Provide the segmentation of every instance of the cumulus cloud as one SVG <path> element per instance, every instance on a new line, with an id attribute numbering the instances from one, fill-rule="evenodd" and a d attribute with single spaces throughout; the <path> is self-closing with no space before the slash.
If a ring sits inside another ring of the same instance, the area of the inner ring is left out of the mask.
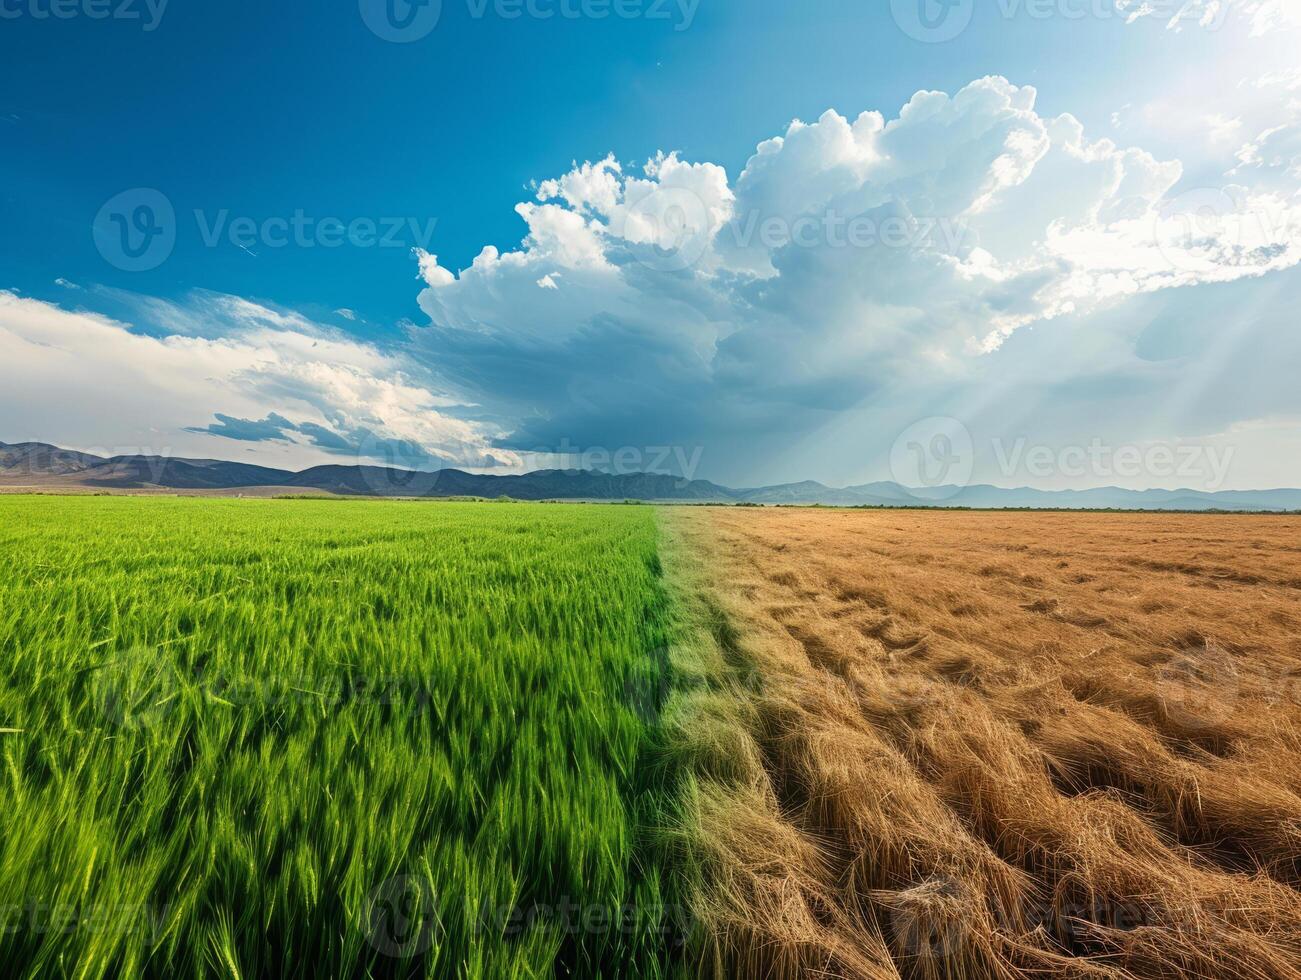
<path id="1" fill-rule="evenodd" d="M 152 452 L 207 456 L 217 452 L 217 438 L 258 445 L 260 459 L 290 465 L 316 464 L 341 453 L 363 460 L 388 459 L 450 461 L 465 465 L 491 465 L 495 428 L 459 416 L 464 407 L 430 387 L 427 372 L 417 364 L 287 312 L 228 296 L 198 293 L 183 305 L 148 299 L 140 303 L 141 318 L 151 321 L 149 334 L 97 313 L 67 309 L 0 291 L 0 417 L 5 418 L 5 440 L 38 439 L 115 452 Z"/>
<path id="2" fill-rule="evenodd" d="M 542 182 L 515 208 L 525 232 L 513 250 L 485 246 L 468 268 L 453 270 L 426 251 L 415 252 L 426 325 L 409 329 L 405 346 L 383 349 L 295 313 L 233 297 L 198 293 L 179 303 L 89 289 L 68 297 L 123 307 L 113 318 L 0 293 L 0 407 L 9 429 L 0 438 L 42 438 L 79 448 L 116 447 L 203 455 L 254 450 L 273 466 L 372 458 L 420 466 L 519 467 L 551 464 L 555 453 L 671 447 L 703 476 L 737 484 L 814 477 L 839 484 L 892 476 L 878 467 L 897 434 L 924 416 L 953 415 L 983 444 L 1011 430 L 1050 439 L 1264 438 L 1301 414 L 1289 368 L 1300 356 L 1292 312 L 1301 299 L 1301 202 L 1295 138 L 1297 75 L 1261 77 L 1252 91 L 1288 93 L 1287 111 L 1262 128 L 1259 113 L 1224 113 L 1201 125 L 1232 155 L 1233 131 L 1250 138 L 1209 187 L 1188 179 L 1178 159 L 1091 135 L 1074 116 L 1041 114 L 1034 90 L 994 77 L 976 81 L 954 94 L 920 91 L 897 112 L 825 113 L 762 141 L 738 174 L 670 151 L 632 168 L 611 155 Z"/>
<path id="3" fill-rule="evenodd" d="M 420 304 L 431 324 L 412 332 L 412 346 L 445 384 L 502 420 L 511 449 L 526 450 L 557 445 L 742 444 L 761 458 L 836 423 L 838 414 L 872 402 L 885 390 L 957 385 L 988 369 L 984 362 L 1020 330 L 1064 318 L 1079 322 L 1152 293 L 1260 278 L 1301 261 L 1301 207 L 1293 191 L 1241 181 L 1203 190 L 1184 190 L 1180 163 L 1088 135 L 1075 117 L 1040 115 L 1034 89 L 987 77 L 956 93 L 918 92 L 893 119 L 871 110 L 850 118 L 831 111 L 762 142 L 733 182 L 719 165 L 662 153 L 631 174 L 611 156 L 538 185 L 536 199 L 516 207 L 528 230 L 516 251 L 488 248 L 457 274 L 422 251 Z"/>

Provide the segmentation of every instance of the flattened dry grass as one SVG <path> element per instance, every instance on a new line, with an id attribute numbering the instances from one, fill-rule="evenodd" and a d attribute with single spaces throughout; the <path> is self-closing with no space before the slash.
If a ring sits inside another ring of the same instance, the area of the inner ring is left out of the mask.
<path id="1" fill-rule="evenodd" d="M 701 769 L 689 804 L 701 820 L 699 918 L 710 925 L 701 971 L 754 977 L 822 976 L 871 978 L 1194 977 L 1259 980 L 1301 977 L 1301 592 L 1301 520 L 1275 517 L 679 509 L 666 517 L 678 551 L 665 552 L 693 596 L 698 642 L 715 650 L 714 681 L 702 686 L 698 717 L 727 720 L 703 728 L 693 751 L 721 761 Z"/>

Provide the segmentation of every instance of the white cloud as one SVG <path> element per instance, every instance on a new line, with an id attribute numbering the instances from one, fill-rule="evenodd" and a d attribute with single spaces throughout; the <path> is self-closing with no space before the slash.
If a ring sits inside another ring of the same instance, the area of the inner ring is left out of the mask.
<path id="1" fill-rule="evenodd" d="M 831 111 L 762 142 L 734 182 L 721 167 L 661 154 L 630 175 L 611 156 L 540 184 L 539 202 L 517 207 L 529 230 L 520 249 L 501 253 L 490 247 L 457 276 L 421 255 L 425 289 L 419 300 L 432 325 L 413 332 L 413 344 L 449 386 L 497 413 L 521 450 L 566 442 L 612 445 L 645 438 L 716 441 L 758 431 L 793 438 L 900 379 L 964 378 L 1020 328 L 1065 316 L 1081 317 L 1153 292 L 1261 277 L 1301 262 L 1301 208 L 1295 195 L 1242 183 L 1185 192 L 1180 163 L 1089 136 L 1075 117 L 1039 115 L 1034 89 L 987 77 L 956 93 L 918 92 L 893 120 L 871 110 L 850 119 Z M 537 290 L 563 274 L 565 288 Z"/>
<path id="2" fill-rule="evenodd" d="M 290 313 L 230 297 L 203 296 L 181 305 L 136 298 L 156 337 L 108 320 L 9 296 L 0 308 L 0 343 L 23 354 L 0 372 L 0 407 L 33 434 L 60 438 L 41 423 L 93 415 L 85 431 L 157 432 L 213 454 L 214 438 L 183 431 L 222 414 L 223 441 L 283 436 L 276 451 L 321 457 L 320 425 L 342 439 L 407 440 L 464 464 L 535 460 L 547 450 L 663 446 L 705 450 L 703 474 L 729 482 L 882 477 L 863 462 L 917 417 L 955 413 L 992 436 L 1021 416 L 1086 442 L 1096 432 L 1115 440 L 1210 437 L 1249 420 L 1296 418 L 1292 309 L 1301 297 L 1301 212 L 1291 116 L 1260 126 L 1266 99 L 1300 90 L 1286 72 L 1246 87 L 1260 94 L 1250 113 L 1203 105 L 1194 132 L 1228 156 L 1217 180 L 1189 179 L 1178 159 L 1090 134 L 1075 116 L 1040 114 L 1034 89 L 986 77 L 953 94 L 920 91 L 893 117 L 871 110 L 845 117 L 832 110 L 761 142 L 740 173 L 666 152 L 633 169 L 609 156 L 538 184 L 535 197 L 516 206 L 526 230 L 517 249 L 483 248 L 468 268 L 453 272 L 428 252 L 416 250 L 426 326 L 411 329 L 403 353 L 379 350 Z M 34 409 L 76 385 L 87 389 L 54 414 Z M 1242 134 L 1259 133 L 1232 159 L 1239 119 Z M 64 340 L 83 330 L 96 341 L 84 349 Z M 1232 399 L 1213 395 L 1239 383 Z"/>
<path id="3" fill-rule="evenodd" d="M 1165 20 L 1168 30 L 1179 30 L 1194 24 L 1205 29 L 1218 30 L 1231 19 L 1245 23 L 1252 37 L 1256 37 L 1295 27 L 1301 22 L 1301 13 L 1296 9 L 1294 0 L 1172 0 L 1117 0 L 1118 9 L 1125 13 L 1130 21 L 1151 17 Z"/>
<path id="4" fill-rule="evenodd" d="M 198 293 L 187 306 L 173 308 L 182 319 L 206 321 L 219 337 L 177 332 L 155 337 L 135 332 L 126 324 L 91 312 L 72 311 L 0 290 L 0 417 L 5 418 L 4 440 L 37 439 L 117 452 L 147 451 L 206 456 L 237 452 L 236 444 L 191 430 L 207 426 L 217 414 L 253 421 L 276 414 L 330 436 L 330 442 L 285 439 L 259 446 L 259 460 L 291 466 L 340 460 L 313 446 L 360 446 L 351 462 L 367 462 L 358 453 L 386 440 L 405 441 L 435 455 L 470 464 L 483 464 L 493 432 L 449 413 L 456 403 L 421 383 L 426 373 L 417 365 L 291 314 L 232 297 Z M 155 300 L 146 306 L 155 315 L 162 304 Z"/>
<path id="5" fill-rule="evenodd" d="M 450 284 L 456 278 L 448 271 L 439 266 L 437 256 L 418 248 L 414 250 L 418 261 L 419 275 L 429 286 L 434 287 Z"/>
<path id="6" fill-rule="evenodd" d="M 537 196 L 540 201 L 548 201 L 561 196 L 575 210 L 590 209 L 601 214 L 609 214 L 618 203 L 621 193 L 620 176 L 622 169 L 612 154 L 597 163 L 586 162 L 580 166 L 576 164 L 570 172 L 557 180 L 544 181 L 539 187 Z"/>
<path id="7" fill-rule="evenodd" d="M 1233 172 L 1238 175 L 1254 174 L 1259 180 L 1265 173 L 1281 177 L 1294 186 L 1301 183 L 1301 119 L 1295 119 L 1285 124 L 1265 130 L 1253 141 L 1242 146 L 1238 153 L 1239 165 Z"/>
<path id="8" fill-rule="evenodd" d="M 1215 143 L 1224 143 L 1231 142 L 1238 138 L 1243 124 L 1241 119 L 1236 117 L 1231 118 L 1218 113 L 1210 113 L 1205 116 L 1205 123 L 1208 129 L 1208 135 L 1210 140 Z"/>

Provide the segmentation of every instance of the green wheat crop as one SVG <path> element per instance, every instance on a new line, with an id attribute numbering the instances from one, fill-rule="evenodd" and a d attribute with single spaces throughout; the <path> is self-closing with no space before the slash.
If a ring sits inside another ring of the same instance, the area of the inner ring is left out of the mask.
<path id="1" fill-rule="evenodd" d="M 643 507 L 327 501 L 0 497 L 0 963 L 5 975 L 41 977 L 415 977 L 656 976 L 669 974 L 679 921 L 658 848 L 640 831 L 666 789 L 652 780 L 656 711 L 665 691 L 665 614 L 652 509 Z"/>

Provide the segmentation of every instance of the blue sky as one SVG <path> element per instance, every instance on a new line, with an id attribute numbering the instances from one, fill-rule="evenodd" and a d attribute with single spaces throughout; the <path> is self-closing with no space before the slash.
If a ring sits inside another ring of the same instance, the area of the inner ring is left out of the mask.
<path id="1" fill-rule="evenodd" d="M 0 439 L 39 438 L 87 447 L 149 447 L 296 464 L 346 456 L 456 465 L 519 468 L 593 450 L 599 453 L 674 446 L 697 475 L 740 483 L 815 478 L 837 483 L 904 476 L 888 460 L 897 437 L 917 421 L 955 418 L 973 443 L 974 479 L 1047 485 L 1301 484 L 1294 423 L 1301 412 L 1284 360 L 1295 352 L 1301 128 L 1296 26 L 1285 4 L 1264 0 L 1116 9 L 1112 0 L 958 0 L 944 26 L 968 25 L 942 44 L 916 39 L 916 3 L 651 0 L 443 0 L 422 38 L 394 44 L 370 29 L 384 4 L 62 0 L 64 17 L 48 16 L 51 0 L 0 0 L 0 287 L 11 293 L 0 314 L 13 377 L 0 407 Z M 1006 449 L 1019 441 L 1060 454 L 1074 446 L 1189 446 L 1236 452 L 1233 472 L 1104 469 L 1008 467 Z M 137 269 L 104 250 L 105 207 L 131 221 L 140 188 L 162 197 L 175 215 L 166 260 Z M 954 232 L 938 250 L 930 233 L 900 250 L 837 248 L 828 224 L 891 217 Z M 686 269 L 639 255 L 656 238 L 637 219 L 672 221 L 684 193 L 706 222 Z M 106 335 L 73 365 L 38 360 L 78 316 Z M 949 95 L 944 125 L 891 123 L 925 90 Z M 814 217 L 812 247 L 753 238 L 761 220 L 790 223 Z M 755 149 L 798 119 L 813 124 L 768 163 Z M 1213 214 L 1210 237 L 1177 241 L 1180 214 Z M 867 110 L 881 113 L 883 133 L 837 142 Z M 158 388 L 117 418 L 102 408 L 144 385 Z M 104 392 L 52 387 L 84 370 Z M 156 376 L 189 370 L 203 381 L 171 389 Z M 216 416 L 260 423 L 274 415 L 290 426 L 233 427 Z M 642 180 L 654 195 L 624 227 Z M 590 160 L 564 191 L 546 184 Z M 498 257 L 469 269 L 489 245 Z M 661 153 L 671 164 L 641 173 Z"/>

